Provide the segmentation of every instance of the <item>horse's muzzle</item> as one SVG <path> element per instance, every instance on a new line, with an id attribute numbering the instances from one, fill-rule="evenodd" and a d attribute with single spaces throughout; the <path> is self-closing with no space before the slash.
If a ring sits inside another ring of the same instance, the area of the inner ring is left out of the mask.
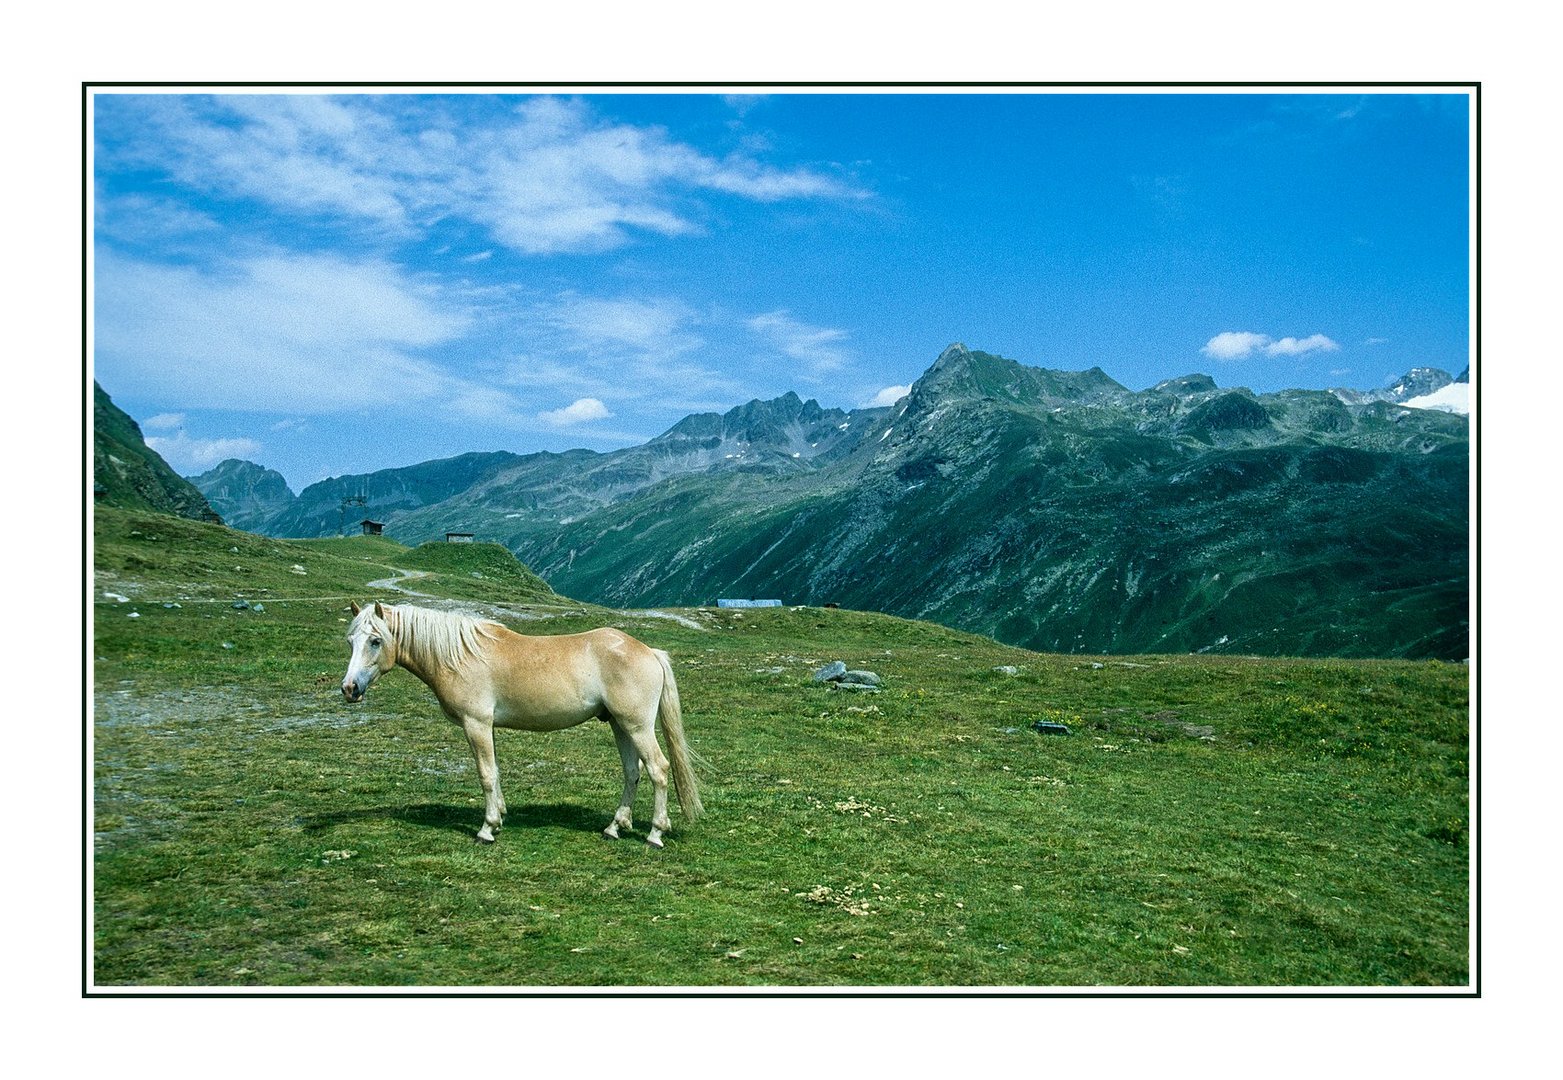
<path id="1" fill-rule="evenodd" d="M 364 691 L 351 682 L 344 682 L 341 689 L 344 697 L 348 703 L 356 703 L 362 701 L 364 697 Z"/>

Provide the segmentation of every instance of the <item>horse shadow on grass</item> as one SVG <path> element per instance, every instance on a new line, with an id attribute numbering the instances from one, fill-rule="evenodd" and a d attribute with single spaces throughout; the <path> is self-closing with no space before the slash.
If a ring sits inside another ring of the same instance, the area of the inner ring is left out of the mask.
<path id="1" fill-rule="evenodd" d="M 322 814 L 303 815 L 297 820 L 306 832 L 324 831 L 338 826 L 367 821 L 394 821 L 474 837 L 483 822 L 483 809 L 479 807 L 432 803 L 422 803 L 361 808 Z M 560 829 L 595 833 L 600 832 L 611 816 L 579 805 L 563 803 L 511 805 L 504 819 L 504 831 L 528 829 Z"/>

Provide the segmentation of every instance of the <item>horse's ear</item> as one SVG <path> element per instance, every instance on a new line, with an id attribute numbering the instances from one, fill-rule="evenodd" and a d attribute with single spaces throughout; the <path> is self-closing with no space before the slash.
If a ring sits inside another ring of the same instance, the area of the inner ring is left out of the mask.
<path id="1" fill-rule="evenodd" d="M 378 601 L 374 603 L 374 613 L 377 618 L 383 621 L 385 620 L 385 614 L 381 605 Z"/>
<path id="2" fill-rule="evenodd" d="M 355 616 L 360 613 L 361 609 L 355 602 L 350 601 L 349 606 L 352 613 Z"/>

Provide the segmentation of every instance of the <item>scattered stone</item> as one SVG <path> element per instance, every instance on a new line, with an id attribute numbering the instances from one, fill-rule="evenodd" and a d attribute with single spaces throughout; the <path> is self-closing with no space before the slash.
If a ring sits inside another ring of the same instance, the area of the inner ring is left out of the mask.
<path id="1" fill-rule="evenodd" d="M 167 602 L 162 604 L 162 607 L 166 609 L 178 609 L 182 608 L 182 604 L 175 602 Z"/>
<path id="2" fill-rule="evenodd" d="M 233 643 L 225 641 L 221 643 L 221 647 L 226 650 L 230 650 L 235 647 Z"/>
<path id="3" fill-rule="evenodd" d="M 235 610 L 247 610 L 251 607 L 248 602 L 243 600 L 239 600 L 232 603 L 231 607 Z"/>
<path id="4" fill-rule="evenodd" d="M 125 603 L 129 602 L 128 596 L 113 592 L 106 592 L 103 594 L 105 599 L 114 601 L 118 603 Z"/>
<path id="5" fill-rule="evenodd" d="M 849 670 L 844 673 L 840 681 L 844 684 L 855 684 L 876 687 L 880 685 L 882 680 L 875 672 L 864 670 Z"/>
<path id="6" fill-rule="evenodd" d="M 264 613 L 265 609 L 262 603 L 256 602 L 251 608 L 252 611 L 259 613 Z"/>
<path id="7" fill-rule="evenodd" d="M 1104 665 L 1099 662 L 1093 662 L 1091 665 L 1092 669 L 1095 670 L 1103 669 Z"/>
<path id="8" fill-rule="evenodd" d="M 1019 669 L 1012 665 L 1003 665 L 992 668 L 993 672 L 1013 677 L 1019 675 Z"/>
<path id="9" fill-rule="evenodd" d="M 295 564 L 290 567 L 290 572 L 297 575 L 307 575 L 307 570 L 301 565 Z"/>
<path id="10" fill-rule="evenodd" d="M 814 672 L 813 677 L 814 681 L 827 682 L 839 681 L 847 672 L 844 662 L 834 661 L 823 666 Z"/>
<path id="11" fill-rule="evenodd" d="M 139 612 L 134 612 L 129 613 L 127 617 L 134 619 L 141 617 Z"/>
<path id="12" fill-rule="evenodd" d="M 1041 733 L 1066 735 L 1070 734 L 1069 728 L 1064 724 L 1042 720 L 1038 720 L 1031 725 L 1032 729 Z"/>

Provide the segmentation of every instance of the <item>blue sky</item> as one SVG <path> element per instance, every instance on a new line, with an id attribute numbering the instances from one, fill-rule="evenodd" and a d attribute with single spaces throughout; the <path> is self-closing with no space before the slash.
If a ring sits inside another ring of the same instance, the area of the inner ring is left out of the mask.
<path id="1" fill-rule="evenodd" d="M 1458 372 L 1469 363 L 1469 102 L 1465 93 L 942 93 L 283 94 L 98 93 L 93 97 L 94 375 L 177 470 L 191 475 L 233 455 L 279 469 L 296 490 L 319 479 L 477 450 L 612 449 L 651 438 L 689 414 L 792 391 L 844 409 L 894 399 L 952 340 L 1045 368 L 1101 368 L 1133 390 L 1198 370 L 1231 387 L 1374 387 L 1420 364 Z"/>

